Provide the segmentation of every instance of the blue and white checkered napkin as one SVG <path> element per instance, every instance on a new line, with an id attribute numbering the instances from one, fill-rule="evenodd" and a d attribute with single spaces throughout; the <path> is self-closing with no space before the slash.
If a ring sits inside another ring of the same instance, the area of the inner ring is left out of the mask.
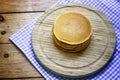
<path id="1" fill-rule="evenodd" d="M 114 28 L 116 35 L 116 46 L 112 60 L 106 68 L 100 73 L 96 76 L 91 78 L 88 78 L 88 80 L 120 80 L 120 1 L 118 0 L 60 0 L 54 5 L 59 5 L 65 3 L 75 2 L 85 4 L 92 6 L 96 8 L 106 15 L 111 22 Z M 69 78 L 61 77 L 58 75 L 56 75 L 51 72 L 43 68 L 42 65 L 38 63 L 34 54 L 32 47 L 32 43 L 31 39 L 32 35 L 32 30 L 38 18 L 34 19 L 33 21 L 26 25 L 21 29 L 10 37 L 10 39 L 25 55 L 35 67 L 44 77 L 45 79 L 50 80 L 70 80 Z M 76 80 L 75 78 L 74 80 Z M 78 78 L 77 80 L 79 80 Z"/>

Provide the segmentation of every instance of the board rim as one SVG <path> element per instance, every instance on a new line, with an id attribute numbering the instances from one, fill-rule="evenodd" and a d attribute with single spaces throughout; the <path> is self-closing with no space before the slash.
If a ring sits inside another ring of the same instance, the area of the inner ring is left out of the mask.
<path id="1" fill-rule="evenodd" d="M 115 37 L 115 33 L 111 23 L 110 22 L 106 17 L 106 16 L 101 13 L 101 12 L 94 8 L 90 6 L 83 4 L 74 3 L 70 3 L 68 4 L 64 4 L 57 6 L 54 8 L 52 8 L 45 12 L 43 16 L 41 16 L 37 23 L 36 22 L 37 25 L 36 24 L 35 26 L 33 30 L 32 37 L 32 43 L 35 54 L 39 62 L 44 66 L 49 69 L 49 68 L 45 66 L 37 56 L 36 54 L 37 52 L 35 44 L 36 44 L 38 43 L 34 43 L 34 40 L 35 36 L 33 36 L 37 33 L 35 32 L 39 32 L 35 30 L 37 30 L 38 30 L 38 29 L 39 28 L 38 23 L 39 24 L 41 24 L 43 19 L 54 10 L 58 10 L 56 9 L 61 8 L 68 6 L 66 7 L 71 6 L 81 6 L 85 8 L 87 7 L 87 8 L 91 9 L 91 10 L 96 12 L 96 13 L 100 15 L 100 17 L 101 17 L 105 20 L 103 21 L 108 21 L 105 23 L 109 23 L 106 25 L 108 25 L 112 28 L 109 29 L 109 31 L 113 31 L 114 34 L 112 35 L 110 35 L 111 42 L 112 40 L 114 43 L 114 45 L 112 45 L 113 49 L 112 53 L 113 51 L 114 53 L 115 44 L 116 42 Z M 111 58 L 113 54 L 113 52 L 105 64 L 98 69 L 100 69 L 108 63 Z M 72 75 L 67 75 L 61 74 L 52 70 L 52 71 L 61 75 L 67 76 L 71 76 Z M 71 77 L 83 76 L 85 75 L 83 75 L 75 75 L 77 76 L 73 76 Z M 97 71 L 93 71 L 92 73 L 96 72 Z M 86 74 L 86 75 L 91 74 L 91 73 L 90 73 Z M 37 29 L 35 29 L 36 27 L 37 26 L 38 27 Z M 111 38 L 112 37 L 114 38 Z M 50 68 L 50 70 L 51 70 L 51 69 Z"/>

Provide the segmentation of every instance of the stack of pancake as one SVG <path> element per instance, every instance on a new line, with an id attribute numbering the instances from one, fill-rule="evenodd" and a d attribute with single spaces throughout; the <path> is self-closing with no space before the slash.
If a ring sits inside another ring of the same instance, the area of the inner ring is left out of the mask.
<path id="1" fill-rule="evenodd" d="M 78 12 L 74 12 L 70 11 L 72 12 L 66 12 L 60 15 L 55 19 L 52 31 L 53 35 L 53 39 L 56 46 L 61 49 L 68 52 L 78 52 L 83 50 L 89 46 L 87 45 L 89 45 L 93 30 L 92 31 L 92 27 L 90 23 L 90 22 L 85 16 Z"/>

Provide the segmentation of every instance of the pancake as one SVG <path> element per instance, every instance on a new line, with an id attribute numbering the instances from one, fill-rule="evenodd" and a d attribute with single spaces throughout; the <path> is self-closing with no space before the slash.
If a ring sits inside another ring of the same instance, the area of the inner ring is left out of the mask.
<path id="1" fill-rule="evenodd" d="M 66 51 L 73 52 L 77 52 L 82 50 L 86 48 L 89 44 L 92 33 L 92 27 L 89 20 L 83 15 L 77 12 L 68 12 L 64 13 L 60 15 L 55 19 L 53 27 L 53 37 L 55 44 L 61 48 L 62 49 Z"/>

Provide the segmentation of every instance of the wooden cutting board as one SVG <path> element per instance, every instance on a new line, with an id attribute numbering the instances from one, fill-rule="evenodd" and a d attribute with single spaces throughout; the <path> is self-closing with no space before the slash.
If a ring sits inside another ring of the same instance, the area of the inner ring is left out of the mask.
<path id="1" fill-rule="evenodd" d="M 42 65 L 48 69 L 56 73 L 66 76 L 76 77 L 77 76 L 82 76 L 86 75 L 91 74 L 97 71 L 107 64 L 107 63 L 110 59 L 113 53 L 115 46 L 115 36 L 114 31 L 111 24 L 107 18 L 104 15 L 94 8 L 86 5 L 80 4 L 63 4 L 65 5 L 61 5 L 48 10 L 49 11 L 45 12 L 43 16 L 39 18 L 39 19 L 35 25 L 34 30 L 33 28 L 32 41 L 33 47 L 35 54 Z M 70 53 L 64 52 L 60 50 L 54 45 L 52 37 L 52 29 L 55 18 L 61 14 L 68 11 L 72 11 L 79 12 L 85 16 L 89 19 L 92 25 L 93 29 L 93 36 L 92 36 L 90 44 L 87 48 L 87 49 L 81 52 L 77 53 Z"/>

